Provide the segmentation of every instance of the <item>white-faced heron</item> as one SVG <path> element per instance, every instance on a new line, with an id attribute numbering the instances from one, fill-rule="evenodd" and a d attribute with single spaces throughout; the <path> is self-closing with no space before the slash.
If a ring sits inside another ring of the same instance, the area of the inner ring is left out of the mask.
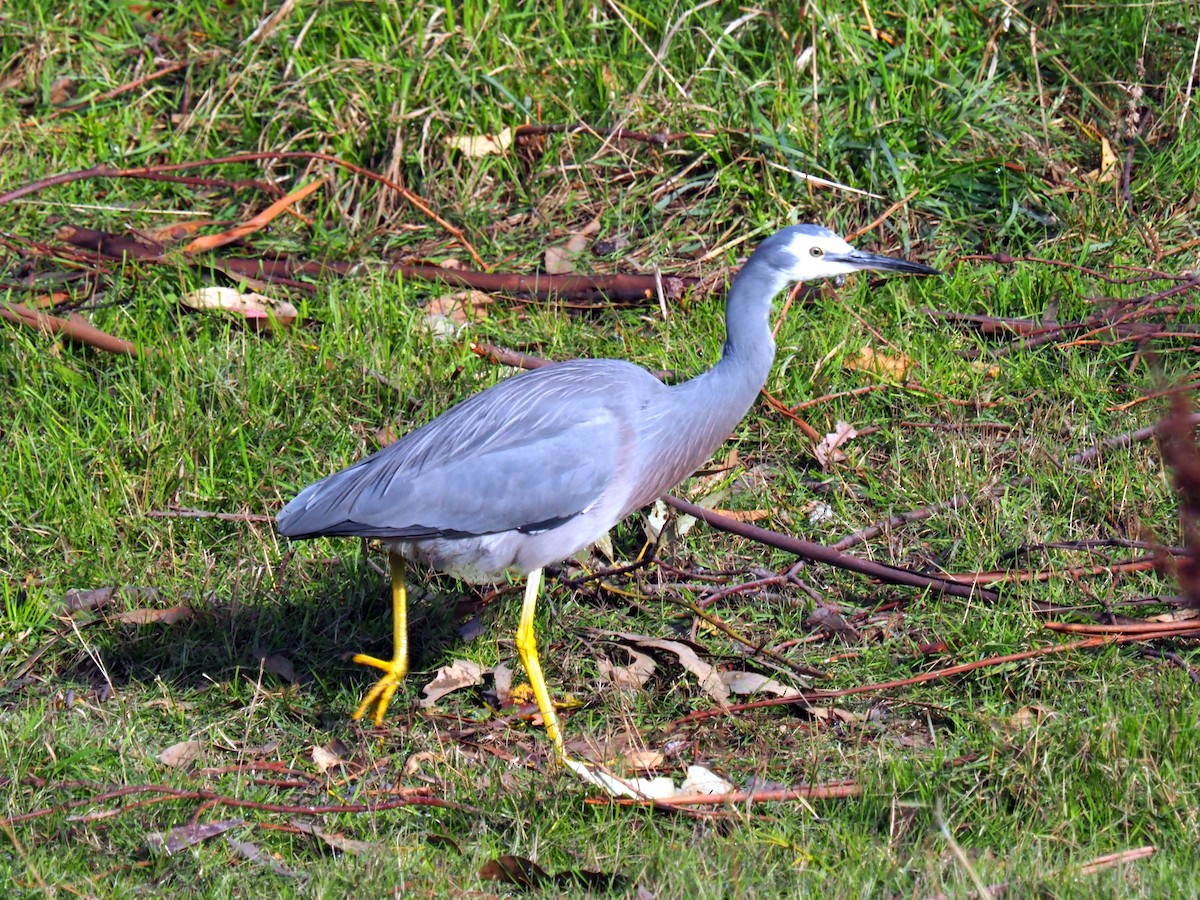
<path id="1" fill-rule="evenodd" d="M 408 668 L 405 560 L 421 563 L 471 582 L 493 582 L 512 572 L 528 578 L 515 642 L 558 757 L 566 761 L 561 730 L 539 663 L 534 630 L 535 607 L 545 566 L 566 559 L 602 537 L 625 516 L 669 491 L 706 461 L 738 424 L 767 380 L 775 349 L 768 318 L 773 298 L 791 282 L 843 276 L 861 269 L 935 275 L 937 270 L 914 262 L 858 251 L 823 226 L 804 224 L 782 229 L 761 243 L 734 280 L 726 299 L 726 339 L 720 361 L 708 371 L 682 384 L 668 387 L 639 366 L 615 359 L 583 359 L 553 364 L 509 378 L 473 396 L 378 452 L 305 488 L 277 515 L 277 531 L 290 537 L 357 536 L 381 539 L 390 550 L 395 647 L 390 661 L 358 653 L 353 661 L 384 670 L 353 716 L 358 719 L 374 705 L 377 725 Z"/>

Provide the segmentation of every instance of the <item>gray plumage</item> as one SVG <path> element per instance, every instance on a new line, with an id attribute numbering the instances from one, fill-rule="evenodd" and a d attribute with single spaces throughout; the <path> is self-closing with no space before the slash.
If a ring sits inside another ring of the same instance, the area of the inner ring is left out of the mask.
<path id="1" fill-rule="evenodd" d="M 580 360 L 558 363 L 512 377 L 473 396 L 389 446 L 306 488 L 277 515 L 278 532 L 296 538 L 335 535 L 377 537 L 401 555 L 470 581 L 495 581 L 507 571 L 526 574 L 568 557 L 597 540 L 626 515 L 669 491 L 701 465 L 736 427 L 765 382 L 775 354 L 768 318 L 772 299 L 789 283 L 871 269 L 933 274 L 936 270 L 914 263 L 857 251 L 824 227 L 797 224 L 765 239 L 742 269 L 727 294 L 727 337 L 720 361 L 710 370 L 678 386 L 666 386 L 638 366 L 619 360 Z"/>

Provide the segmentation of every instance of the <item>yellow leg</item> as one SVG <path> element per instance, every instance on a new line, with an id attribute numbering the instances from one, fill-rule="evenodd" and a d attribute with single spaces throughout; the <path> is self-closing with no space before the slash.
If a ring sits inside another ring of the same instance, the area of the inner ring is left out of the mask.
<path id="1" fill-rule="evenodd" d="M 353 657 L 352 662 L 382 669 L 385 673 L 370 690 L 353 715 L 354 720 L 361 719 L 372 705 L 376 703 L 376 711 L 373 719 L 376 726 L 380 725 L 392 697 L 407 673 L 408 666 L 407 611 L 405 576 L 405 560 L 394 552 L 389 555 L 393 606 L 394 651 L 392 660 L 384 660 L 361 653 Z"/>
<path id="2" fill-rule="evenodd" d="M 556 755 L 560 761 L 566 762 L 566 755 L 563 743 L 561 727 L 547 688 L 538 657 L 536 639 L 534 631 L 534 619 L 537 599 L 543 580 L 543 571 L 539 569 L 529 573 L 520 621 L 516 634 L 516 646 L 525 668 L 539 708 L 547 734 L 553 743 Z"/>

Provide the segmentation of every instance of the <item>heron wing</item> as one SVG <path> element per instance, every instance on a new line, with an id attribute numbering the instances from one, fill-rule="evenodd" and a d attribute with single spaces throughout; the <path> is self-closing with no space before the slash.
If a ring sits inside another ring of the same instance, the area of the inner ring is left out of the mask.
<path id="1" fill-rule="evenodd" d="M 578 515 L 599 499 L 621 468 L 621 392 L 612 390 L 613 366 L 595 364 L 562 364 L 512 378 L 476 395 L 384 449 L 306 488 L 278 515 L 278 529 L 289 536 L 344 535 L 389 538 L 450 537 L 516 531 L 535 532 L 552 528 Z M 615 370 L 627 379 L 629 369 L 650 380 L 643 370 L 624 364 Z"/>

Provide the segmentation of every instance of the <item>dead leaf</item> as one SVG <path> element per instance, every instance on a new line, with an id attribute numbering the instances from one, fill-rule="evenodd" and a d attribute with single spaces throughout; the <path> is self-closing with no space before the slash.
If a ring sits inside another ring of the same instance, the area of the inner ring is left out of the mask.
<path id="1" fill-rule="evenodd" d="M 665 754 L 660 751 L 644 749 L 627 751 L 623 756 L 626 765 L 633 769 L 646 770 L 657 769 L 665 763 Z"/>
<path id="2" fill-rule="evenodd" d="M 250 842 L 237 840 L 227 834 L 226 842 L 238 856 L 269 868 L 277 875 L 290 878 L 295 877 L 307 877 L 304 873 L 293 871 L 256 845 Z"/>
<path id="3" fill-rule="evenodd" d="M 594 219 L 579 231 L 571 233 L 564 245 L 547 248 L 545 252 L 545 269 L 550 274 L 569 274 L 575 271 L 575 263 L 579 256 L 586 250 L 589 236 L 599 231 L 600 227 L 599 219 Z"/>
<path id="4" fill-rule="evenodd" d="M 599 673 L 604 680 L 620 690 L 635 691 L 640 690 L 654 673 L 656 664 L 652 657 L 625 646 L 619 648 L 634 660 L 628 666 L 619 666 L 604 657 L 598 660 Z"/>
<path id="5" fill-rule="evenodd" d="M 505 153 L 512 144 L 513 136 L 511 128 L 505 127 L 497 135 L 467 135 L 446 137 L 445 141 L 448 148 L 458 152 L 469 158 L 479 158 L 489 155 L 499 155 Z"/>
<path id="6" fill-rule="evenodd" d="M 1083 177 L 1087 180 L 1093 181 L 1099 184 L 1111 182 L 1117 177 L 1117 167 L 1118 159 L 1106 137 L 1100 136 L 1101 161 L 1099 168 L 1088 173 Z"/>
<path id="7" fill-rule="evenodd" d="M 200 741 L 192 740 L 177 743 L 166 749 L 160 754 L 159 759 L 164 765 L 175 768 L 180 768 L 192 765 L 203 757 L 206 744 Z"/>
<path id="8" fill-rule="evenodd" d="M 320 188 L 325 182 L 325 178 L 319 178 L 269 205 L 267 208 L 244 223 L 217 234 L 204 236 L 195 239 L 183 248 L 185 254 L 194 254 L 218 248 L 259 230 L 264 227 L 286 209 Z"/>
<path id="9" fill-rule="evenodd" d="M 278 654 L 273 654 L 261 660 L 261 664 L 264 671 L 278 676 L 290 684 L 296 684 L 299 680 L 295 672 L 293 663 L 285 656 Z"/>
<path id="10" fill-rule="evenodd" d="M 476 290 L 467 290 L 434 298 L 425 305 L 424 327 L 437 338 L 453 338 L 468 325 L 475 323 L 487 317 L 487 306 L 491 304 L 492 298 L 489 294 Z"/>
<path id="11" fill-rule="evenodd" d="M 229 222 L 210 219 L 199 219 L 185 222 L 175 222 L 141 232 L 144 236 L 158 243 L 166 245 L 173 244 L 191 236 L 200 229 L 213 226 L 227 227 Z M 237 276 L 230 273 L 236 280 Z M 220 271 L 226 271 L 223 267 Z"/>
<path id="12" fill-rule="evenodd" d="M 813 718 L 827 723 L 836 721 L 848 723 L 861 723 L 867 721 L 868 716 L 837 707 L 809 706 L 804 710 Z"/>
<path id="13" fill-rule="evenodd" d="M 734 791 L 734 785 L 702 766 L 698 765 L 692 765 L 688 767 L 686 779 L 679 789 L 679 795 L 698 794 L 724 795 Z"/>
<path id="14" fill-rule="evenodd" d="M 896 381 L 902 381 L 911 369 L 916 366 L 915 360 L 903 354 L 890 354 L 877 351 L 865 344 L 855 355 L 847 358 L 844 364 L 847 369 L 863 371 Z"/>
<path id="15" fill-rule="evenodd" d="M 112 620 L 125 624 L 141 625 L 160 624 L 168 625 L 191 618 L 194 611 L 189 607 L 181 606 L 160 609 L 144 608 L 125 611 L 111 615 Z"/>
<path id="16" fill-rule="evenodd" d="M 171 828 L 165 833 L 154 832 L 147 835 L 147 841 L 151 850 L 169 855 L 218 835 L 230 829 L 244 824 L 245 819 L 235 819 L 204 823 L 195 823 Z"/>
<path id="17" fill-rule="evenodd" d="M 78 88 L 74 80 L 69 76 L 60 76 L 53 81 L 50 87 L 48 99 L 51 105 L 58 106 L 66 103 L 75 97 Z"/>
<path id="18" fill-rule="evenodd" d="M 697 677 L 701 688 L 721 707 L 725 706 L 729 696 L 729 691 L 715 668 L 700 658 L 695 651 L 685 644 L 678 641 L 656 639 L 652 640 L 641 639 L 635 642 L 641 647 L 662 650 L 675 656 L 683 667 Z"/>
<path id="19" fill-rule="evenodd" d="M 857 431 L 846 422 L 838 421 L 833 432 L 827 433 L 825 437 L 814 449 L 814 454 L 823 469 L 827 469 L 831 463 L 846 461 L 846 455 L 840 448 L 857 436 Z"/>
<path id="20" fill-rule="evenodd" d="M 300 831 L 318 838 L 337 851 L 357 855 L 376 849 L 381 845 L 373 843 L 349 839 L 340 834 L 326 832 L 314 824 L 300 820 L 293 819 L 290 824 Z"/>
<path id="21" fill-rule="evenodd" d="M 512 705 L 512 690 L 513 670 L 504 663 L 496 665 L 492 672 L 495 692 L 500 708 L 506 708 Z"/>
<path id="22" fill-rule="evenodd" d="M 296 308 L 287 301 L 277 300 L 258 293 L 250 292 L 243 293 L 235 288 L 212 286 L 187 293 L 180 297 L 180 302 L 190 308 L 201 311 L 215 311 L 229 313 L 245 319 L 248 325 L 257 330 L 271 327 L 273 321 L 284 327 L 290 326 L 298 316 Z"/>
<path id="23" fill-rule="evenodd" d="M 329 745 L 324 746 L 314 745 L 310 754 L 319 771 L 324 774 L 330 769 L 335 767 L 339 767 L 345 762 L 337 748 Z"/>
<path id="24" fill-rule="evenodd" d="M 502 855 L 488 862 L 479 870 L 479 876 L 484 879 L 497 881 L 501 883 L 514 885 L 527 889 L 533 889 L 550 880 L 550 876 L 537 864 L 525 858 L 511 855 Z"/>
<path id="25" fill-rule="evenodd" d="M 800 695 L 801 691 L 797 688 L 783 685 L 763 674 L 741 671 L 723 671 L 719 675 L 731 693 L 741 695 L 752 694 L 760 691 L 770 693 L 780 697 L 795 697 Z"/>
<path id="26" fill-rule="evenodd" d="M 410 778 L 416 775 L 422 764 L 428 762 L 434 762 L 438 759 L 432 751 L 422 751 L 411 755 L 406 760 L 402 769 L 402 773 L 405 778 Z"/>
<path id="27" fill-rule="evenodd" d="M 424 697 L 418 701 L 418 706 L 424 709 L 432 708 L 440 698 L 456 690 L 481 684 L 483 680 L 483 669 L 478 664 L 467 660 L 456 660 L 449 665 L 438 669 L 434 677 L 423 689 Z"/>
<path id="28" fill-rule="evenodd" d="M 1056 712 L 1050 708 L 1038 705 L 1029 705 L 1019 708 L 1007 721 L 1007 725 L 1014 730 L 1026 729 L 1040 724 L 1057 716 Z"/>
<path id="29" fill-rule="evenodd" d="M 860 634 L 842 615 L 840 611 L 835 607 L 819 603 L 809 617 L 804 621 L 808 627 L 819 628 L 850 641 L 860 640 Z"/>

